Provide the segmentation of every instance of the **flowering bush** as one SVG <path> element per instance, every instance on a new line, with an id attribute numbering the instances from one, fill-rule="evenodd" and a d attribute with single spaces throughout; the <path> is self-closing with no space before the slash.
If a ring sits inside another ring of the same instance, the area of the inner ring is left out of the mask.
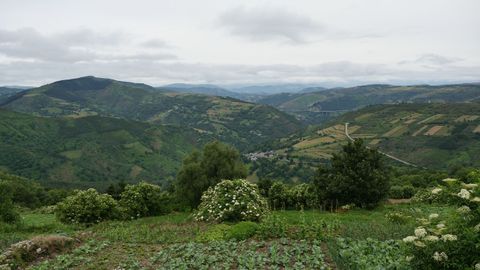
<path id="1" fill-rule="evenodd" d="M 95 189 L 91 188 L 87 190 L 77 191 L 75 194 L 68 197 L 63 201 L 57 205 L 56 212 L 57 217 L 61 222 L 68 223 L 73 223 L 91 225 L 106 220 L 113 219 L 118 217 L 118 207 L 117 203 L 110 195 L 104 194 L 99 194 Z"/>
<path id="2" fill-rule="evenodd" d="M 260 195 L 257 186 L 246 181 L 241 179 L 237 180 L 224 180 L 213 187 L 211 187 L 202 195 L 201 202 L 197 212 L 194 216 L 196 220 L 201 221 L 215 222 L 228 221 L 259 221 L 268 211 L 267 202 Z"/>
<path id="3" fill-rule="evenodd" d="M 432 198 L 442 199 L 440 200 L 458 206 L 457 215 L 453 220 L 449 221 L 437 214 L 432 214 L 427 218 L 419 219 L 419 226 L 415 229 L 414 234 L 403 239 L 408 246 L 411 254 L 408 256 L 411 266 L 415 269 L 480 269 L 480 252 L 478 248 L 480 247 L 480 191 L 477 184 L 466 184 L 454 179 L 444 179 L 445 186 L 437 187 L 431 190 Z"/>
<path id="4" fill-rule="evenodd" d="M 162 214 L 167 212 L 166 206 L 168 198 L 168 194 L 162 192 L 160 186 L 155 185 L 144 182 L 134 185 L 127 185 L 124 191 L 122 192 L 120 202 L 124 214 L 126 218 L 131 219 Z"/>

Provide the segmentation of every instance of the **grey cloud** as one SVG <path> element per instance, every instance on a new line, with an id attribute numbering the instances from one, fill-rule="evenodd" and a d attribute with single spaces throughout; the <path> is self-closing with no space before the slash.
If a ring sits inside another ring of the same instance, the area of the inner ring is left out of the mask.
<path id="1" fill-rule="evenodd" d="M 140 43 L 141 46 L 149 48 L 167 48 L 171 46 L 166 42 L 164 40 L 158 39 L 150 39 Z"/>
<path id="2" fill-rule="evenodd" d="M 324 30 L 324 26 L 307 17 L 289 11 L 284 9 L 274 8 L 252 8 L 238 7 L 225 11 L 219 18 L 219 24 L 228 30 L 231 34 L 247 38 L 253 40 L 274 40 L 285 41 L 295 43 L 303 43 L 308 41 L 308 36 L 312 33 Z"/>
<path id="3" fill-rule="evenodd" d="M 25 28 L 14 31 L 4 30 L 0 30 L 0 53 L 11 58 L 25 60 L 36 60 L 46 62 L 63 62 L 70 63 L 90 61 L 142 60 L 149 59 L 152 61 L 169 60 L 178 58 L 171 53 L 161 52 L 141 52 L 134 54 L 119 53 L 115 54 L 108 53 L 115 49 L 117 49 L 122 46 L 129 45 L 128 35 L 120 32 L 104 33 L 100 33 L 87 29 L 79 29 L 57 34 L 49 35 L 42 34 L 31 28 Z"/>
<path id="4" fill-rule="evenodd" d="M 311 66 L 285 65 L 228 65 L 197 63 L 190 63 L 174 61 L 154 61 L 148 59 L 124 59 L 112 61 L 86 62 L 80 62 L 73 64 L 65 62 L 15 62 L 8 64 L 0 64 L 0 85 L 14 84 L 37 85 L 61 79 L 91 75 L 148 83 L 153 85 L 174 82 L 210 83 L 225 84 L 264 83 L 297 82 L 320 83 L 330 86 L 340 86 L 373 83 L 424 83 L 447 82 L 472 81 L 477 80 L 480 73 L 480 66 L 466 67 L 450 67 L 440 70 L 434 70 L 412 71 L 408 69 L 399 69 L 393 66 L 374 64 L 361 64 L 345 61 L 322 63 Z"/>
<path id="5" fill-rule="evenodd" d="M 413 60 L 407 60 L 399 62 L 400 65 L 409 64 L 420 64 L 429 66 L 439 66 L 446 65 L 458 62 L 462 60 L 461 58 L 448 57 L 436 54 L 429 53 L 427 54 L 423 54 Z"/>

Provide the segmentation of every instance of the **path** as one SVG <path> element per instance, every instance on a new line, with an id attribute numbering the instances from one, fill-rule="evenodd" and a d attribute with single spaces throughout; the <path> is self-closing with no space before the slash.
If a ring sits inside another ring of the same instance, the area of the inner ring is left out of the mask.
<path id="1" fill-rule="evenodd" d="M 387 157 L 403 164 L 414 167 L 420 167 L 416 165 L 398 158 L 383 152 L 377 149 L 378 152 Z M 348 139 L 353 142 L 355 140 L 349 135 L 348 130 L 348 124 L 350 123 L 345 123 L 345 134 Z M 368 145 L 367 148 L 369 148 Z"/>

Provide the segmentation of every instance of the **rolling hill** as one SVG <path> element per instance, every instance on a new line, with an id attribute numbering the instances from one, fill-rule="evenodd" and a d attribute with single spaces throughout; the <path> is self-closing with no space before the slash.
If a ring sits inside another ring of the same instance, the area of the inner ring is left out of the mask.
<path id="1" fill-rule="evenodd" d="M 6 171 L 37 180 L 47 187 L 106 187 L 109 183 L 118 181 L 137 182 L 143 179 L 158 183 L 164 184 L 173 179 L 185 155 L 211 139 L 208 135 L 202 134 L 192 129 L 166 125 L 157 125 L 129 120 L 96 116 L 91 116 L 79 118 L 53 118 L 37 117 L 26 114 L 0 109 L 0 170 Z"/>
<path id="2" fill-rule="evenodd" d="M 283 165 L 282 173 L 289 170 L 295 172 L 299 170 L 298 165 L 302 165 L 304 170 L 311 165 L 316 166 L 321 162 L 325 162 L 348 141 L 345 131 L 345 123 L 348 123 L 348 132 L 351 137 L 364 139 L 369 146 L 421 167 L 443 170 L 460 166 L 469 166 L 476 167 L 480 166 L 480 160 L 477 155 L 480 151 L 480 102 L 431 104 L 420 103 L 408 104 L 372 105 L 354 112 L 347 113 L 320 126 L 311 127 L 307 130 L 273 142 L 264 146 L 260 151 L 273 150 L 273 155 L 267 159 L 259 159 L 264 168 L 259 171 L 262 175 L 266 174 L 265 170 L 269 167 L 276 168 Z M 392 164 L 403 165 L 398 163 L 387 158 Z M 275 173 L 273 168 L 270 173 Z M 291 177 L 296 177 L 293 172 Z"/>
<path id="3" fill-rule="evenodd" d="M 300 129 L 303 125 L 293 117 L 272 107 L 245 102 L 231 98 L 194 94 L 164 92 L 147 85 L 97 78 L 91 76 L 56 82 L 23 92 L 11 97 L 1 105 L 7 109 L 39 116 L 76 118 L 95 115 L 128 119 L 156 124 L 168 124 L 193 128 L 199 132 L 244 149 L 254 144 L 285 136 Z"/>
<path id="4" fill-rule="evenodd" d="M 347 111 L 352 111 L 369 105 L 380 104 L 415 103 L 446 103 L 469 102 L 476 100 L 480 100 L 480 85 L 476 84 L 465 84 L 434 86 L 424 85 L 402 86 L 380 85 L 369 85 L 347 88 L 340 88 L 316 91 L 304 93 L 286 93 L 267 96 L 257 101 L 260 103 L 270 105 L 279 109 L 297 116 L 298 118 L 310 123 L 316 124 L 324 122 Z"/>

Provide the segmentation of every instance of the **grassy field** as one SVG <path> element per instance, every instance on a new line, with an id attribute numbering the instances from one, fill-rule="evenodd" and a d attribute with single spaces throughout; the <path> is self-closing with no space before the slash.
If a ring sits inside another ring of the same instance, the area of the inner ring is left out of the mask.
<path id="1" fill-rule="evenodd" d="M 384 264 L 401 264 L 404 257 L 400 239 L 412 233 L 415 226 L 415 219 L 433 213 L 439 213 L 442 217 L 450 214 L 455 210 L 441 206 L 414 204 L 380 206 L 374 210 L 351 210 L 346 212 L 334 213 L 313 210 L 305 211 L 274 211 L 268 219 L 259 224 L 256 232 L 241 240 L 222 240 L 214 233 L 224 228 L 234 228 L 235 224 L 208 224 L 194 221 L 189 213 L 178 213 L 129 221 L 109 221 L 90 227 L 67 226 L 58 222 L 52 214 L 40 214 L 24 213 L 22 225 L 18 226 L 0 225 L 0 250 L 4 251 L 10 244 L 37 236 L 56 234 L 70 236 L 80 240 L 73 249 L 36 261 L 29 265 L 27 269 L 257 269 L 261 268 L 274 269 L 356 269 L 366 262 L 379 266 L 384 258 Z M 401 213 L 408 218 L 401 222 L 393 221 L 386 216 L 390 213 Z M 369 250 L 368 254 L 361 254 L 365 248 Z"/>

